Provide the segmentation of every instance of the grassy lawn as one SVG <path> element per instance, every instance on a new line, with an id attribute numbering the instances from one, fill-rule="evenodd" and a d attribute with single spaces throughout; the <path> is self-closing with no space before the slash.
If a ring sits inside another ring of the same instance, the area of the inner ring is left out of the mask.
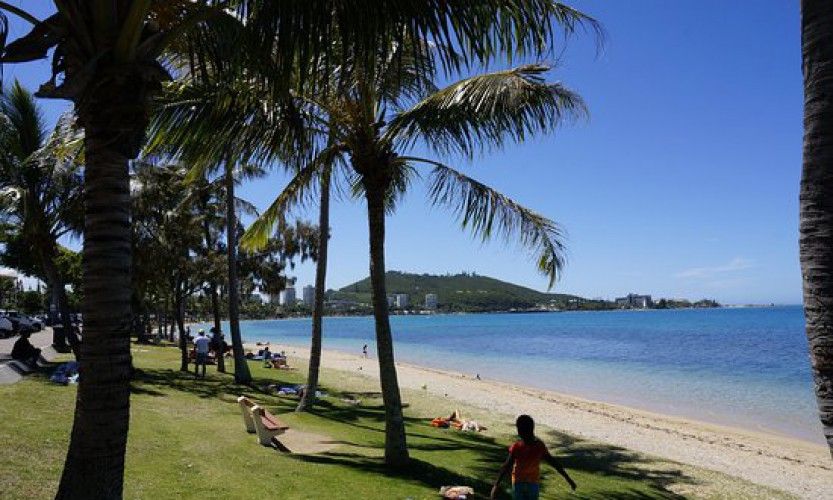
<path id="1" fill-rule="evenodd" d="M 450 413 L 449 402 L 406 390 L 408 436 L 413 462 L 405 471 L 386 471 L 381 460 L 384 435 L 381 398 L 366 394 L 357 408 L 339 402 L 344 391 L 367 391 L 373 382 L 342 372 L 323 371 L 324 390 L 330 393 L 311 414 L 292 414 L 297 398 L 264 394 L 259 388 L 269 383 L 303 383 L 304 370 L 289 372 L 264 369 L 256 362 L 249 362 L 256 381 L 253 388 L 234 385 L 231 375 L 217 374 L 211 366 L 206 380 L 178 371 L 178 351 L 172 347 L 133 346 L 134 362 L 139 371 L 134 382 L 125 484 L 125 498 L 189 498 L 373 498 L 420 499 L 439 498 L 437 491 L 441 485 L 470 485 L 482 496 L 488 492 L 511 439 L 509 421 L 493 427 L 483 436 L 433 428 L 427 424 L 431 417 Z M 61 470 L 72 420 L 75 387 L 50 384 L 46 374 L 38 374 L 11 386 L 0 386 L 0 498 L 53 498 Z M 683 466 L 648 459 L 618 448 L 580 441 L 542 428 L 539 433 L 559 453 L 580 489 L 571 497 L 566 485 L 556 473 L 544 465 L 543 498 L 631 499 L 652 498 L 684 498 L 679 494 L 698 483 Z M 246 434 L 235 398 L 243 393 L 278 415 L 293 428 L 327 436 L 339 443 L 333 450 L 317 455 L 286 454 L 258 445 L 255 436 Z M 475 413 L 475 417 L 489 421 L 489 416 Z M 700 496 L 722 497 L 713 492 Z"/>

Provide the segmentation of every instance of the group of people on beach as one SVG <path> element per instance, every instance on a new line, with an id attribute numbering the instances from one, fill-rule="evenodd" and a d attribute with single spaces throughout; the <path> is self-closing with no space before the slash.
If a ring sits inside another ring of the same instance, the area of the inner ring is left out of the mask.
<path id="1" fill-rule="evenodd" d="M 223 356 L 228 352 L 229 348 L 228 344 L 224 341 L 224 336 L 220 330 L 215 327 L 210 328 L 211 337 L 207 336 L 204 329 L 199 329 L 196 337 L 193 338 L 194 350 L 195 376 L 199 376 L 199 369 L 202 368 L 202 377 L 205 378 L 206 368 L 209 360 L 209 356 L 212 351 L 216 357 Z M 190 327 L 186 327 L 186 337 L 190 337 Z"/>

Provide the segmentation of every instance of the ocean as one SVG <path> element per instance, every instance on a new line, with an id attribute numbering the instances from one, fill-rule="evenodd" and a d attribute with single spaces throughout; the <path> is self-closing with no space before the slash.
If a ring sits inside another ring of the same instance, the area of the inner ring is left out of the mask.
<path id="1" fill-rule="evenodd" d="M 589 399 L 626 405 L 651 411 L 823 443 L 813 394 L 802 308 L 798 306 L 781 307 L 511 314 L 470 314 L 391 317 L 397 360 L 538 388 L 558 391 Z M 359 354 L 365 342 L 375 352 L 373 321 L 371 317 L 333 317 L 324 321 L 324 348 Z M 245 341 L 274 341 L 308 348 L 311 322 L 308 318 L 240 322 Z"/>

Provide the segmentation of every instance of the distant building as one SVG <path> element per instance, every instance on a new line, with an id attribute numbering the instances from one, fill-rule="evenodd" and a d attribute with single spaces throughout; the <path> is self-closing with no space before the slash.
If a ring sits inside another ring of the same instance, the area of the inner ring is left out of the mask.
<path id="1" fill-rule="evenodd" d="M 395 303 L 395 307 L 401 309 L 408 307 L 409 303 L 407 294 L 394 294 Z"/>
<path id="2" fill-rule="evenodd" d="M 437 309 L 438 305 L 438 298 L 437 294 L 429 293 L 425 295 L 425 308 L 428 309 L 433 310 Z"/>
<path id="3" fill-rule="evenodd" d="M 306 285 L 303 289 L 302 293 L 303 301 L 306 306 L 311 308 L 314 306 L 315 296 L 315 287 L 310 285 Z"/>
<path id="4" fill-rule="evenodd" d="M 280 305 L 285 306 L 293 306 L 296 301 L 296 291 L 294 287 L 289 287 L 280 292 L 279 297 L 279 301 Z"/>
<path id="5" fill-rule="evenodd" d="M 391 308 L 393 308 L 394 307 L 396 302 L 395 297 L 394 295 L 388 295 L 387 298 L 388 307 Z"/>
<path id="6" fill-rule="evenodd" d="M 645 309 L 653 306 L 651 295 L 641 295 L 630 293 L 626 297 L 616 298 L 615 301 L 616 305 L 621 308 L 636 308 Z"/>

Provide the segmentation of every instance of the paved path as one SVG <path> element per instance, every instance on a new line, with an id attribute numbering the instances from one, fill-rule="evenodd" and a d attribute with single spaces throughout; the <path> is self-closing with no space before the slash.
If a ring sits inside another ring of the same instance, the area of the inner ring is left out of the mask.
<path id="1" fill-rule="evenodd" d="M 30 341 L 36 348 L 42 348 L 51 345 L 52 341 L 52 327 L 45 327 L 41 332 L 33 333 L 30 337 Z M 19 337 L 15 336 L 5 339 L 0 339 L 0 355 L 8 355 L 10 354 L 14 344 Z"/>
<path id="2" fill-rule="evenodd" d="M 10 354 L 15 343 L 19 337 L 15 336 L 5 339 L 0 339 L 0 384 L 10 384 L 19 381 L 23 376 L 19 368 L 15 368 L 19 365 L 12 366 Z M 55 350 L 51 347 L 53 331 L 49 326 L 40 332 L 34 333 L 30 336 L 30 342 L 36 347 L 42 349 L 42 357 L 50 362 L 57 354 Z"/>

